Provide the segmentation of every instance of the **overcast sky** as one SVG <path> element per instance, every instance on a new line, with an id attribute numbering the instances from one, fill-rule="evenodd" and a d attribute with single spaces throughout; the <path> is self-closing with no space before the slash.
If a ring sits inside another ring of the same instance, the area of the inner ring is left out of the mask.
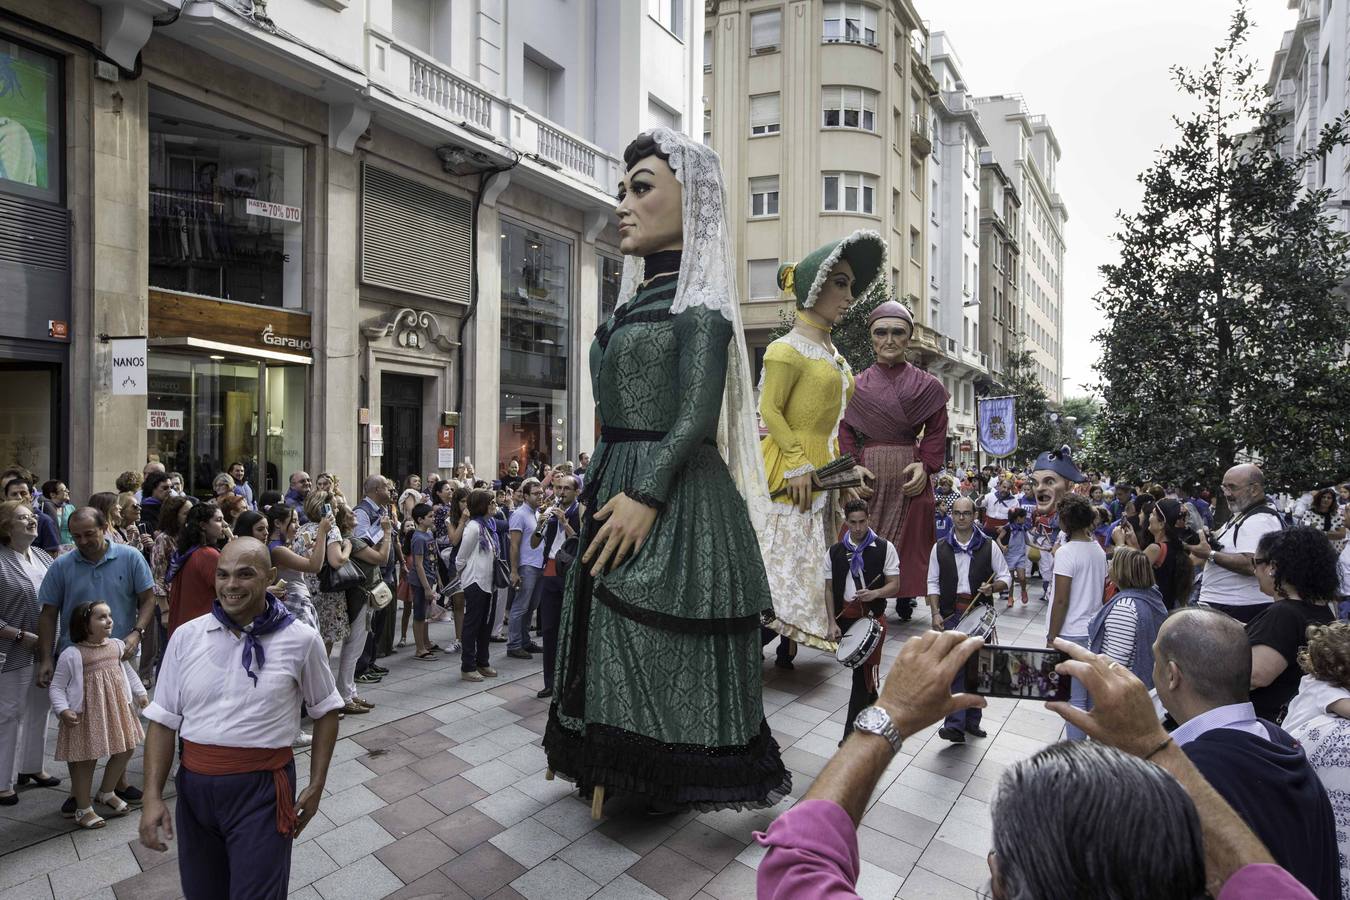
<path id="1" fill-rule="evenodd" d="M 1064 365 L 1066 395 L 1080 395 L 1097 376 L 1091 367 L 1099 352 L 1090 337 L 1101 328 L 1101 316 L 1093 300 L 1101 283 L 1098 267 L 1117 258 L 1115 211 L 1136 211 L 1142 192 L 1136 176 L 1151 163 L 1158 148 L 1176 141 L 1171 115 L 1188 113 L 1193 107 L 1179 94 L 1169 72 L 1169 66 L 1201 67 L 1226 33 L 1236 3 L 1227 0 L 1037 0 L 1012 3 L 989 0 L 915 0 L 931 32 L 945 31 L 963 65 L 968 90 L 977 95 L 1022 93 L 1032 113 L 1048 116 L 1062 149 L 1057 186 L 1070 215 L 1066 231 Z M 1255 61 L 1263 84 L 1284 30 L 1292 28 L 1297 15 L 1284 0 L 1252 0 L 1248 7 L 1253 26 L 1244 52 Z"/>

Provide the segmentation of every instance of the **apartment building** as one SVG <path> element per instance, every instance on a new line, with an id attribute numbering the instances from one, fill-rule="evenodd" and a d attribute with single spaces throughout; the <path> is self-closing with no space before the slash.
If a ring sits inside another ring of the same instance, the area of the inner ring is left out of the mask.
<path id="1" fill-rule="evenodd" d="M 1004 372 L 1009 353 L 1018 352 L 1020 341 L 1017 323 L 1020 309 L 1020 246 L 1018 239 L 1022 201 L 1011 179 L 989 149 L 980 152 L 980 195 L 979 218 L 980 254 L 979 305 L 981 350 L 988 360 L 990 371 L 996 374 Z"/>
<path id="2" fill-rule="evenodd" d="M 152 456 L 184 474 L 191 489 L 208 492 L 213 473 L 244 460 L 256 491 L 281 488 L 294 469 L 330 470 L 352 479 L 377 470 L 399 478 L 468 458 L 488 477 L 510 458 L 565 459 L 593 446 L 596 428 L 585 352 L 597 324 L 617 298 L 620 264 L 612 211 L 622 148 L 652 123 L 688 130 L 701 120 L 703 6 L 686 0 L 550 0 L 545 11 L 531 0 L 394 0 L 249 3 L 167 0 L 12 0 L 0 14 L 0 66 L 21 90 L 0 98 L 0 116 L 34 152 L 0 177 L 0 343 L 0 464 L 19 462 L 85 496 Z M 113 358 L 124 338 L 146 341 L 143 384 L 112 384 Z"/>
<path id="3" fill-rule="evenodd" d="M 1291 157 L 1316 146 L 1321 128 L 1341 116 L 1350 105 L 1350 16 L 1345 5 L 1323 0 L 1289 0 L 1289 8 L 1295 11 L 1294 27 L 1283 34 L 1280 47 L 1274 55 L 1265 88 L 1282 122 L 1283 152 Z M 1302 177 L 1308 190 L 1329 190 L 1327 213 L 1334 216 L 1341 230 L 1350 231 L 1350 152 L 1343 146 L 1334 146 L 1323 159 L 1308 166 Z"/>
<path id="4" fill-rule="evenodd" d="M 888 239 L 891 293 L 911 306 L 918 321 L 913 347 L 919 360 L 933 360 L 941 354 L 940 330 L 928 304 L 929 254 L 928 248 L 929 158 L 933 150 L 928 99 L 938 89 L 928 65 L 927 33 L 911 1 L 831 2 L 824 0 L 723 0 L 707 3 L 704 39 L 704 138 L 721 155 L 729 198 L 729 218 L 742 268 L 737 275 L 748 346 L 757 366 L 785 307 L 774 277 L 780 263 L 796 260 L 817 246 L 861 228 L 877 229 Z"/>
<path id="5" fill-rule="evenodd" d="M 1020 256 L 1019 303 L 1011 315 L 1022 348 L 1031 352 L 1035 373 L 1052 404 L 1063 401 L 1063 270 L 1067 209 L 1057 189 L 1056 169 L 1062 152 L 1047 116 L 1031 114 L 1022 96 L 1013 94 L 974 98 L 973 102 L 993 156 L 1022 203 L 1016 233 Z"/>
<path id="6" fill-rule="evenodd" d="M 938 335 L 940 355 L 928 365 L 931 373 L 941 378 L 949 393 L 948 458 L 964 464 L 979 463 L 975 407 L 977 381 L 989 374 L 989 359 L 982 345 L 984 258 L 981 253 L 985 237 L 981 214 L 981 150 L 987 142 L 967 87 L 960 58 L 947 34 L 935 31 L 930 38 L 930 66 L 938 88 L 931 101 L 931 121 L 934 147 L 929 165 L 929 212 L 926 237 L 929 258 L 928 317 Z"/>

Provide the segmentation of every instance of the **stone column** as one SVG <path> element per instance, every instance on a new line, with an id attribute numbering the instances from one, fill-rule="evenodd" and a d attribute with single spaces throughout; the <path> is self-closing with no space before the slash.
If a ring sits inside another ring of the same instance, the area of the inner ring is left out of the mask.
<path id="1" fill-rule="evenodd" d="M 464 408 L 459 410 L 461 418 L 460 439 L 457 443 L 456 460 L 468 455 L 480 477 L 490 481 L 496 477 L 499 458 L 501 358 L 501 306 L 500 213 L 495 203 L 510 176 L 502 173 L 489 182 L 479 209 L 475 247 L 478 287 L 476 308 L 465 334 L 465 345 L 459 351 L 466 354 L 464 397 Z"/>
<path id="2" fill-rule="evenodd" d="M 357 422 L 357 409 L 360 404 L 359 379 L 361 373 L 358 299 L 357 246 L 360 194 L 360 159 L 334 149 L 321 147 L 313 151 L 324 155 L 317 172 L 324 209 L 314 222 L 320 233 L 316 248 L 312 327 L 315 360 L 310 379 L 310 418 L 306 446 L 306 466 L 311 475 L 330 469 L 346 480 L 359 477 L 358 455 L 361 451 Z M 291 473 L 280 473 L 284 481 Z"/>
<path id="3" fill-rule="evenodd" d="M 142 469 L 147 454 L 146 396 L 113 396 L 111 382 L 111 344 L 100 341 L 96 335 L 147 335 L 148 300 L 148 80 L 108 82 L 93 78 L 86 58 L 76 58 L 71 101 L 89 108 L 71 119 L 88 118 L 88 147 L 71 146 L 72 160 L 87 160 L 87 167 L 75 163 L 68 199 L 76 212 L 76 247 L 71 359 L 71 486 L 76 497 L 85 498 L 95 490 L 109 490 L 121 471 Z M 88 209 L 87 225 L 80 222 L 80 208 Z M 88 236 L 88 245 L 78 238 L 83 227 Z M 60 473 L 41 473 L 49 478 Z"/>

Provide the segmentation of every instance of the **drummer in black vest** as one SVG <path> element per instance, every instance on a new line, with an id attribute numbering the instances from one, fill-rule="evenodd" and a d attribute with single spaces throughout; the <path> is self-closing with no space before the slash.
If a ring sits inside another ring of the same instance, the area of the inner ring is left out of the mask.
<path id="1" fill-rule="evenodd" d="M 953 530 L 948 537 L 935 543 L 930 555 L 927 590 L 933 628 L 939 631 L 954 627 L 977 600 L 988 603 L 994 595 L 1007 590 L 1011 580 L 1006 560 L 996 541 L 983 533 L 975 524 L 975 504 L 970 499 L 962 497 L 954 502 L 952 508 Z M 966 733 L 984 738 L 987 733 L 980 728 L 981 710 L 977 708 L 958 711 L 948 716 L 938 734 L 941 738 L 956 743 L 964 743 Z M 953 693 L 964 692 L 964 672 L 960 672 L 952 684 Z"/>
<path id="2" fill-rule="evenodd" d="M 844 508 L 847 528 L 844 538 L 829 549 L 826 567 L 826 594 L 832 598 L 835 621 L 841 634 L 866 615 L 873 616 L 881 629 L 881 638 L 867 660 L 853 669 L 852 687 L 844 730 L 845 739 L 853 729 L 853 721 L 861 710 L 875 703 L 878 697 L 879 668 L 885 636 L 885 610 L 887 598 L 896 596 L 900 588 L 900 564 L 896 547 L 871 530 L 868 504 L 859 498 L 847 502 Z"/>

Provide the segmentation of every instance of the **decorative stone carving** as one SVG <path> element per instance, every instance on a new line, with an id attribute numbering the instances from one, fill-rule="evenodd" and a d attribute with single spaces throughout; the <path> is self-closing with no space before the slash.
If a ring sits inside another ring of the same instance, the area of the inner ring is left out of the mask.
<path id="1" fill-rule="evenodd" d="M 450 354 L 459 344 L 443 331 L 438 317 L 429 312 L 410 308 L 401 308 L 363 321 L 360 327 L 364 336 L 370 341 L 392 338 L 394 344 L 403 349 L 416 351 L 434 349 Z"/>

